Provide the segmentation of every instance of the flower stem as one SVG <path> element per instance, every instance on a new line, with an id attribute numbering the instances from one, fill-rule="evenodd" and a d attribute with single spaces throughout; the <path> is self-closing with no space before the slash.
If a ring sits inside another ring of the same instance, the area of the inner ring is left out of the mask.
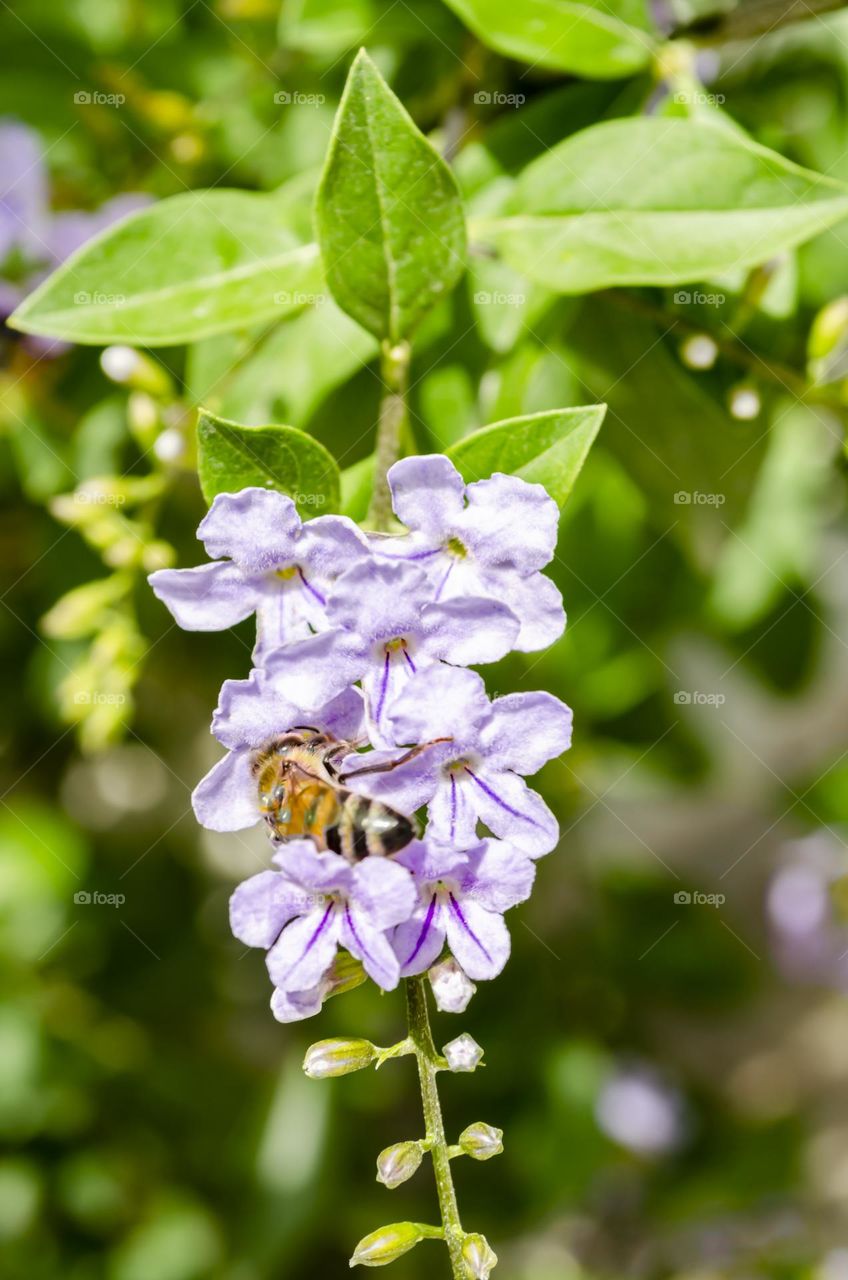
<path id="1" fill-rule="evenodd" d="M 381 353 L 381 373 L 384 389 L 380 406 L 375 457 L 374 485 L 366 523 L 375 530 L 383 531 L 388 528 L 392 513 L 391 497 L 386 474 L 400 454 L 401 437 L 409 419 L 406 398 L 411 354 L 409 344 L 404 342 L 393 345 L 385 341 Z"/>
<path id="2" fill-rule="evenodd" d="M 468 1271 L 462 1256 L 463 1232 L 450 1165 L 450 1155 L 447 1143 L 436 1081 L 439 1059 L 435 1049 L 429 1022 L 426 993 L 423 979 L 416 977 L 405 979 L 405 988 L 409 1034 L 417 1059 L 426 1131 L 426 1140 L 433 1164 L 445 1241 L 448 1248 L 454 1280 L 468 1280 Z"/>

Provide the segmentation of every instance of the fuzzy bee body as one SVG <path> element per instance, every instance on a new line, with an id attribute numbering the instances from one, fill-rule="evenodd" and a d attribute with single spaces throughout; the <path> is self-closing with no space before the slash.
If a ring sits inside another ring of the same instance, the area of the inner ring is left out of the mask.
<path id="1" fill-rule="evenodd" d="M 312 836 L 319 848 L 342 854 L 349 862 L 357 862 L 368 856 L 390 856 L 406 846 L 418 833 L 415 821 L 376 800 L 371 800 L 344 787 L 339 780 L 334 760 L 350 752 L 353 746 L 311 729 L 299 729 L 271 741 L 253 755 L 252 767 L 257 784 L 259 807 L 274 840 L 281 843 L 294 838 Z"/>

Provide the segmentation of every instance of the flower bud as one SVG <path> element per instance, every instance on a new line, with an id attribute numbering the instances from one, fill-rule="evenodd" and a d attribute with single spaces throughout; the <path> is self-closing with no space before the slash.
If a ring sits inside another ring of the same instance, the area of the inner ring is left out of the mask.
<path id="1" fill-rule="evenodd" d="M 307 1051 L 303 1063 L 304 1074 L 313 1079 L 320 1079 L 345 1075 L 369 1066 L 378 1054 L 375 1046 L 368 1040 L 338 1037 L 315 1042 Z"/>
<path id="2" fill-rule="evenodd" d="M 465 1236 L 462 1247 L 462 1255 L 471 1276 L 476 1280 L 487 1280 L 498 1261 L 497 1256 L 491 1248 L 483 1235 L 476 1233 L 472 1233 Z"/>
<path id="3" fill-rule="evenodd" d="M 466 1009 L 472 996 L 476 991 L 476 987 L 467 976 L 459 964 L 451 957 L 431 967 L 428 974 L 437 1008 L 443 1012 L 461 1013 Z"/>
<path id="4" fill-rule="evenodd" d="M 443 1051 L 449 1069 L 453 1072 L 473 1072 L 482 1060 L 483 1054 L 483 1049 L 468 1033 L 464 1033 L 444 1046 Z"/>
<path id="5" fill-rule="evenodd" d="M 324 978 L 324 982 L 327 987 L 325 998 L 346 993 L 360 985 L 366 980 L 366 975 L 361 962 L 346 951 L 339 950 L 330 968 Z"/>
<path id="6" fill-rule="evenodd" d="M 503 1131 L 499 1128 L 494 1127 L 482 1122 L 477 1122 L 467 1127 L 461 1134 L 458 1144 L 465 1154 L 477 1160 L 486 1160 L 503 1152 Z"/>
<path id="7" fill-rule="evenodd" d="M 440 1238 L 442 1234 L 441 1229 L 417 1223 L 404 1222 L 385 1225 L 366 1236 L 358 1243 L 348 1265 L 380 1266 L 388 1264 L 407 1252 L 425 1238 Z"/>
<path id="8" fill-rule="evenodd" d="M 155 397 L 173 395 L 174 391 L 172 379 L 165 368 L 159 363 L 132 347 L 120 345 L 106 347 L 100 357 L 101 367 L 105 375 L 118 384 L 127 386 L 134 390 L 145 391 Z"/>
<path id="9" fill-rule="evenodd" d="M 421 1163 L 423 1154 L 420 1141 L 406 1141 L 391 1146 L 383 1150 L 377 1158 L 377 1181 L 382 1183 L 389 1189 L 393 1189 L 409 1179 L 417 1170 Z"/>

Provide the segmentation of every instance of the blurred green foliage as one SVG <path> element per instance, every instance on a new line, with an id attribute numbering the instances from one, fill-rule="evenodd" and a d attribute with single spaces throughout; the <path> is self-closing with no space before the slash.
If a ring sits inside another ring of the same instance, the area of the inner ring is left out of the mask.
<path id="1" fill-rule="evenodd" d="M 423 323 L 413 368 L 412 425 L 419 450 L 450 448 L 473 428 L 518 415 L 607 399 L 611 409 L 565 513 L 554 575 L 565 597 L 570 627 L 553 651 L 510 659 L 492 674 L 491 689 L 550 688 L 575 706 L 576 746 L 538 780 L 564 827 L 561 850 L 540 866 L 538 893 L 510 919 L 515 952 L 502 978 L 480 989 L 463 1018 L 494 1068 L 443 1088 L 450 1133 L 477 1118 L 504 1128 L 506 1149 L 496 1165 L 456 1164 L 462 1208 L 499 1252 L 503 1274 L 526 1280 L 845 1276 L 848 1037 L 844 925 L 828 919 L 813 937 L 778 935 L 774 871 L 799 864 L 832 881 L 844 875 L 848 694 L 842 295 L 848 291 L 848 224 L 842 223 L 761 269 L 679 290 L 655 288 L 560 299 L 499 261 L 474 258 L 468 280 Z M 217 636 L 181 634 L 145 589 L 143 573 L 162 562 L 200 560 L 193 532 L 204 509 L 187 434 L 195 404 L 246 423 L 283 422 L 311 433 L 340 459 L 348 495 L 362 488 L 380 391 L 373 341 L 326 300 L 267 328 L 156 351 L 126 377 L 107 377 L 91 348 L 46 353 L 12 332 L 4 335 L 0 446 L 4 747 L 0 827 L 0 1137 L 0 1270 L 12 1280 L 261 1280 L 346 1274 L 349 1243 L 391 1213 L 373 1171 L 374 1152 L 417 1130 L 419 1108 L 408 1061 L 332 1083 L 305 1080 L 299 1066 L 309 1040 L 339 1032 L 389 1043 L 401 1033 L 401 1001 L 363 986 L 302 1028 L 274 1024 L 262 961 L 228 936 L 228 888 L 262 863 L 263 842 L 198 832 L 188 794 L 216 753 L 207 726 L 220 681 L 249 668 L 249 628 Z M 0 113 L 39 132 L 54 211 L 92 210 L 120 192 L 162 197 L 206 185 L 308 193 L 316 181 L 354 45 L 364 40 L 416 122 L 449 151 L 471 212 L 498 215 L 513 175 L 567 134 L 604 119 L 677 108 L 684 69 L 664 52 L 613 80 L 513 61 L 483 46 L 445 5 L 361 0 L 200 0 L 29 0 L 0 8 Z M 732 14 L 702 28 L 714 65 L 703 105 L 791 160 L 848 181 L 848 17 L 842 12 L 785 25 L 775 9 L 772 33 L 733 40 Z M 629 1074 L 652 1079 L 663 1117 L 678 1117 L 664 1149 L 648 1151 L 608 1115 L 611 1085 Z M 428 1220 L 433 1189 L 423 1173 L 391 1194 L 397 1217 Z M 91 630 L 78 589 L 103 577 L 107 609 Z M 426 1243 L 395 1268 L 413 1280 L 433 1266 Z M 712 6 L 679 6 L 672 18 L 684 27 Z M 441 1045 L 460 1029 L 446 1014 L 435 1029 Z M 126 477 L 120 494 L 95 487 L 104 475 Z M 674 897 L 722 893 L 720 907 Z M 707 336 L 706 361 L 687 343 Z M 82 723 L 82 753 L 67 719 Z"/>

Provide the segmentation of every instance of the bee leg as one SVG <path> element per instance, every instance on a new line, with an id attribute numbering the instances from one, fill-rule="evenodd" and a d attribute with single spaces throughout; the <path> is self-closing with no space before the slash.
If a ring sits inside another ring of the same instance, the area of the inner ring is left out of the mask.
<path id="1" fill-rule="evenodd" d="M 396 759 L 382 764 L 367 766 L 361 769 L 354 770 L 338 775 L 338 780 L 341 784 L 351 778 L 368 774 L 389 772 L 413 759 L 418 755 L 430 747 L 441 743 L 453 741 L 452 737 L 440 737 L 423 744 L 415 746 Z"/>

